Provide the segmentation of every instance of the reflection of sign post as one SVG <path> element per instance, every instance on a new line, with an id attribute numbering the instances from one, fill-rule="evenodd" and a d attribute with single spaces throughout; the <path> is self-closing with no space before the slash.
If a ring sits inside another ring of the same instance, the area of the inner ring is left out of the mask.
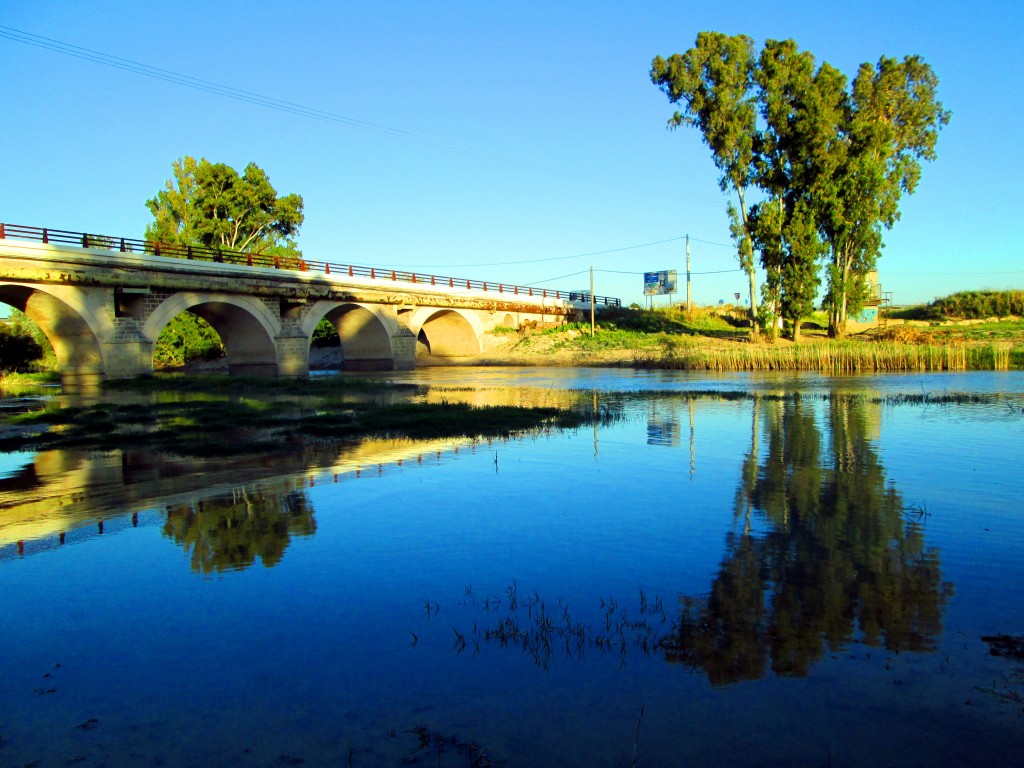
<path id="1" fill-rule="evenodd" d="M 647 272 L 644 273 L 644 296 L 650 296 L 676 293 L 677 277 L 677 273 L 674 269 L 669 271 Z"/>
<path id="2" fill-rule="evenodd" d="M 680 445 L 681 441 L 681 433 L 680 424 L 677 419 L 659 420 L 653 420 L 649 416 L 647 428 L 647 445 L 675 447 Z"/>

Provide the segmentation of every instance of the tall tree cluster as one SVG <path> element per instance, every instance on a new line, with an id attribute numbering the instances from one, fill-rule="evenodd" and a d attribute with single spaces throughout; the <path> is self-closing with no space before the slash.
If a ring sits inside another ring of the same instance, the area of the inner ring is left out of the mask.
<path id="1" fill-rule="evenodd" d="M 167 181 L 164 189 L 146 203 L 154 218 L 146 231 L 146 239 L 160 242 L 284 255 L 297 255 L 294 239 L 304 218 L 302 197 L 296 194 L 278 195 L 265 172 L 254 163 L 249 163 L 241 174 L 228 165 L 187 156 L 172 163 L 173 178 Z"/>
<path id="2" fill-rule="evenodd" d="M 913 194 L 921 175 L 921 161 L 934 159 L 938 132 L 951 118 L 936 97 L 938 78 L 921 57 L 880 58 L 876 65 L 862 64 L 853 82 L 826 61 L 818 65 L 810 52 L 800 50 L 794 41 L 767 40 L 759 53 L 750 37 L 701 31 L 693 48 L 682 54 L 654 58 L 650 78 L 680 109 L 668 120 L 671 128 L 688 125 L 698 129 L 712 154 L 722 190 L 737 197 L 727 206 L 740 264 L 749 279 L 751 316 L 755 334 L 761 323 L 773 334 L 777 318 L 783 318 L 794 340 L 799 340 L 801 321 L 813 311 L 825 267 L 824 307 L 829 317 L 829 336 L 843 337 L 848 317 L 859 311 L 868 296 L 867 274 L 874 269 L 883 244 L 882 232 L 896 224 L 902 194 Z M 755 253 L 766 276 L 758 297 Z"/>

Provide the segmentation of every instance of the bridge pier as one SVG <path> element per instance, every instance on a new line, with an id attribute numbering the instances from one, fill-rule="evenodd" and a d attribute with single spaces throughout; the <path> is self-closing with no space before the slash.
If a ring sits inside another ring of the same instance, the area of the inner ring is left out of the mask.
<path id="1" fill-rule="evenodd" d="M 277 362 L 272 373 L 266 375 L 285 377 L 305 377 L 309 372 L 310 338 L 305 336 L 289 336 L 276 338 L 275 343 L 277 351 Z"/>
<path id="2" fill-rule="evenodd" d="M 111 379 L 132 378 L 151 375 L 153 371 L 153 363 L 154 343 L 144 339 L 126 341 L 113 341 L 101 343 L 101 351 L 105 366 L 104 376 Z"/>

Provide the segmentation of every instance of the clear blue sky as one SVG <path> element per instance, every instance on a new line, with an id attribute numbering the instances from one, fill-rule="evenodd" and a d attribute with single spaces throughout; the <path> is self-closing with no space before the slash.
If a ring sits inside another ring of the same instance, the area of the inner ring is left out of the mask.
<path id="1" fill-rule="evenodd" d="M 1016 198 L 1022 170 L 1021 32 L 1024 12 L 1019 2 L 675 2 L 261 2 L 88 2 L 0 0 L 0 25 L 116 57 L 358 121 L 314 118 L 233 99 L 0 37 L 4 108 L 0 126 L 0 221 L 139 237 L 150 217 L 144 203 L 162 187 L 176 158 L 189 154 L 241 168 L 252 160 L 264 169 L 279 192 L 302 194 L 307 215 L 298 244 L 311 259 L 417 269 L 440 274 L 571 289 L 586 286 L 593 265 L 598 293 L 641 303 L 643 271 L 686 268 L 682 235 L 690 234 L 694 273 L 734 269 L 724 206 L 709 153 L 695 129 L 665 130 L 673 106 L 648 79 L 651 58 L 685 51 L 702 29 L 747 34 L 755 39 L 788 38 L 852 76 L 860 62 L 919 53 L 938 73 L 940 99 L 953 114 L 915 196 L 904 198 L 901 220 L 887 236 L 879 273 L 897 303 L 921 302 L 964 288 L 1024 288 L 1024 260 Z M 742 272 L 693 275 L 694 299 L 706 304 L 746 291 Z"/>

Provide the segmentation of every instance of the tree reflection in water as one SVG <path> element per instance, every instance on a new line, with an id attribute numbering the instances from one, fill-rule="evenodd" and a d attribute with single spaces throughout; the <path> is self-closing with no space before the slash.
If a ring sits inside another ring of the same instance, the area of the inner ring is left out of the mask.
<path id="1" fill-rule="evenodd" d="M 224 495 L 210 498 L 191 504 L 168 507 L 163 533 L 191 553 L 191 569 L 202 574 L 246 569 L 259 558 L 265 567 L 272 567 L 280 561 L 293 535 L 306 536 L 315 533 L 314 511 L 308 496 L 304 491 L 287 488 L 242 487 Z"/>
<path id="2" fill-rule="evenodd" d="M 854 640 L 893 651 L 931 651 L 941 630 L 941 613 L 952 586 L 941 582 L 938 549 L 925 547 L 922 518 L 909 514 L 899 493 L 889 484 L 872 439 L 880 408 L 859 398 L 832 397 L 825 405 L 826 439 L 818 428 L 816 403 L 794 399 L 755 401 L 751 447 L 744 460 L 735 506 L 737 528 L 726 536 L 726 552 L 707 598 L 681 598 L 680 622 L 661 643 L 667 660 L 703 669 L 715 686 L 764 676 L 768 665 L 778 675 L 801 676 L 826 653 Z M 762 425 L 767 433 L 763 464 L 758 432 Z"/>

